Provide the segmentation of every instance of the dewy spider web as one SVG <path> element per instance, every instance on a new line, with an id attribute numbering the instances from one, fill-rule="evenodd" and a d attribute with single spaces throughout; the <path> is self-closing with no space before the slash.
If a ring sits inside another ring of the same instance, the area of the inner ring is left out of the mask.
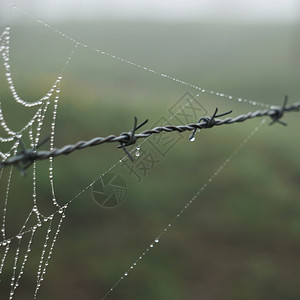
<path id="1" fill-rule="evenodd" d="M 120 163 L 117 162 L 105 172 L 101 174 L 74 197 L 61 207 L 56 200 L 53 181 L 53 169 L 52 160 L 50 157 L 49 176 L 51 185 L 52 201 L 57 210 L 52 214 L 46 217 L 40 213 L 37 206 L 36 179 L 36 163 L 33 164 L 33 206 L 18 235 L 8 238 L 6 236 L 5 222 L 6 218 L 6 209 L 8 201 L 13 168 L 10 169 L 7 184 L 5 199 L 5 206 L 4 210 L 2 232 L 3 240 L 0 244 L 4 249 L 4 254 L 1 261 L 0 270 L 1 275 L 10 246 L 13 241 L 17 240 L 18 244 L 14 261 L 13 270 L 13 274 L 11 280 L 11 286 L 10 299 L 12 299 L 16 289 L 23 274 L 25 265 L 29 256 L 33 239 L 37 230 L 45 224 L 49 223 L 41 255 L 37 273 L 37 282 L 34 297 L 35 298 L 43 280 L 46 272 L 49 260 L 52 254 L 54 245 L 58 235 L 68 205 L 91 187 L 98 180 L 108 172 L 116 167 Z M 1 125 L 9 137 L 1 137 L 0 142 L 6 142 L 15 141 L 9 152 L 0 154 L 3 161 L 8 157 L 17 153 L 19 145 L 19 140 L 24 134 L 27 129 L 32 149 L 38 144 L 41 130 L 45 116 L 51 101 L 51 97 L 55 95 L 51 128 L 51 134 L 50 149 L 52 149 L 54 142 L 56 114 L 60 91 L 60 83 L 62 76 L 60 75 L 46 96 L 35 102 L 27 102 L 19 98 L 15 90 L 10 73 L 9 58 L 9 29 L 7 28 L 1 36 L 0 45 L 1 55 L 4 61 L 4 66 L 6 70 L 6 77 L 12 93 L 16 102 L 26 107 L 38 107 L 36 114 L 20 131 L 16 132 L 13 131 L 7 126 L 1 109 Z M 75 47 L 80 46 L 91 49 L 109 57 L 176 82 L 197 90 L 203 93 L 209 93 L 230 100 L 234 99 L 240 102 L 263 106 L 269 108 L 270 105 L 255 101 L 231 96 L 221 93 L 205 90 L 199 87 L 180 80 L 168 75 L 161 73 L 119 57 L 113 55 L 88 46 L 79 42 L 44 22 L 30 15 L 22 9 L 15 7 L 14 8 L 64 37 L 74 43 Z M 27 249 L 23 257 L 21 258 L 20 251 L 21 243 L 26 232 L 30 234 L 30 239 L 26 245 Z M 28 228 L 26 226 L 32 216 L 36 217 L 37 221 L 36 225 Z M 57 224 L 55 228 L 54 235 L 50 237 L 51 232 L 53 232 L 53 224 L 55 216 L 58 216 Z M 67 61 L 64 68 L 65 69 L 72 57 L 74 50 Z M 22 260 L 20 268 L 18 268 L 18 260 Z M 1 170 L 0 176 L 2 176 L 3 170 Z M 35 132 L 34 134 L 34 126 L 36 126 Z"/>
<path id="2" fill-rule="evenodd" d="M 32 208 L 26 218 L 19 232 L 15 238 L 17 242 L 13 265 L 10 287 L 9 299 L 13 299 L 14 295 L 24 271 L 25 266 L 31 251 L 32 244 L 35 234 L 39 228 L 48 223 L 48 227 L 46 233 L 37 271 L 37 281 L 34 296 L 35 299 L 45 275 L 62 222 L 65 216 L 64 211 L 56 201 L 53 178 L 53 169 L 52 158 L 49 161 L 49 177 L 51 189 L 53 206 L 57 208 L 60 213 L 56 226 L 54 223 L 55 213 L 45 217 L 39 210 L 37 203 L 36 178 L 37 178 L 36 169 L 36 163 L 33 164 L 33 201 Z M 8 84 L 14 100 L 19 104 L 26 108 L 36 107 L 38 108 L 35 114 L 23 128 L 18 131 L 11 130 L 6 122 L 2 110 L 0 101 L 0 125 L 8 136 L 0 138 L 1 143 L 14 142 L 8 152 L 0 152 L 1 159 L 5 159 L 12 155 L 16 155 L 20 143 L 20 139 L 26 135 L 28 130 L 28 136 L 32 147 L 36 148 L 40 140 L 40 134 L 45 118 L 47 112 L 52 101 L 53 103 L 53 108 L 50 135 L 50 149 L 54 147 L 55 124 L 58 104 L 60 93 L 60 84 L 62 79 L 62 75 L 73 56 L 75 49 L 71 52 L 61 72 L 47 94 L 42 98 L 33 102 L 27 102 L 19 97 L 14 86 L 11 71 L 9 56 L 10 27 L 7 27 L 0 37 L 0 53 L 4 63 L 5 73 Z M 10 192 L 12 174 L 14 168 L 10 168 L 6 186 L 1 232 L 3 240 L 0 245 L 4 248 L 4 253 L 2 257 L 0 268 L 0 275 L 2 275 L 3 268 L 13 239 L 7 239 L 6 234 L 6 229 L 7 209 Z M 31 235 L 28 242 L 23 242 L 24 232 L 28 231 L 27 224 L 33 219 L 36 224 L 30 228 Z M 23 255 L 20 254 L 22 241 L 26 250 Z M 1 170 L 0 180 L 3 174 Z"/>

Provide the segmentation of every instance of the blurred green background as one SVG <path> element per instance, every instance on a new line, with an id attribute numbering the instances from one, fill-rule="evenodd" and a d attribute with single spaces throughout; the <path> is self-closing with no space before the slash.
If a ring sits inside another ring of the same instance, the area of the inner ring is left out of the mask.
<path id="1" fill-rule="evenodd" d="M 151 250 L 106 299 L 247 299 L 299 299 L 300 295 L 300 204 L 299 115 L 291 112 L 283 118 L 288 124 L 287 128 L 280 125 L 268 126 L 269 119 L 238 153 Z M 126 181 L 127 195 L 123 205 L 113 209 L 103 209 L 93 201 L 90 188 L 74 201 L 68 208 L 38 299 L 101 299 L 106 293 L 190 200 L 220 166 L 261 121 L 256 119 L 245 123 L 198 132 L 194 143 L 188 141 L 189 133 L 184 133 L 178 143 L 138 182 L 125 166 L 117 165 L 111 172 L 120 175 Z M 281 23 L 264 24 L 196 22 L 107 22 L 57 23 L 57 28 L 94 47 L 173 76 L 203 88 L 270 104 L 281 105 L 284 95 L 288 93 L 290 103 L 299 101 L 299 43 L 300 29 L 297 24 Z M 64 74 L 58 111 L 55 144 L 56 148 L 80 140 L 131 130 L 134 116 L 141 121 L 149 117 L 148 128 L 162 117 L 171 118 L 169 110 L 187 91 L 211 114 L 217 106 L 221 112 L 233 109 L 232 116 L 262 108 L 206 94 L 196 97 L 197 91 L 100 54 L 89 48 L 79 47 Z M 29 101 L 41 98 L 55 81 L 73 47 L 72 43 L 44 27 L 29 21 L 25 24 L 13 24 L 11 31 L 11 65 L 14 82 L 20 96 Z M 68 202 L 97 177 L 105 172 L 125 154 L 113 144 L 108 144 L 56 158 L 54 162 L 54 177 L 57 200 L 61 204 Z M 13 173 L 8 209 L 8 231 L 12 236 L 17 233 L 32 202 L 32 170 L 28 170 L 28 175 L 23 179 L 17 171 Z M 32 299 L 36 281 L 37 266 L 43 243 L 43 227 L 36 235 L 15 299 Z M 4 76 L 4 68 L 1 64 L 0 81 L 2 107 L 7 123 L 16 131 L 33 115 L 36 108 L 26 109 L 14 103 Z M 40 161 L 37 166 L 38 206 L 45 215 L 51 211 L 51 192 L 47 170 L 48 161 Z M 0 292 L 1 299 L 7 299 L 14 255 L 11 249 L 4 268 L 4 276 Z M 9 170 L 5 168 L 1 181 L 2 207 Z M 49 135 L 49 113 L 41 136 Z M 152 151 L 150 145 L 146 143 L 141 146 L 141 151 Z"/>

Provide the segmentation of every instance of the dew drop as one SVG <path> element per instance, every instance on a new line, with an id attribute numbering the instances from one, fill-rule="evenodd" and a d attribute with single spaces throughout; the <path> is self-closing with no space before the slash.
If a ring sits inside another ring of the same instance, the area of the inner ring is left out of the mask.
<path id="1" fill-rule="evenodd" d="M 195 136 L 191 136 L 189 139 L 189 141 L 194 142 L 195 140 Z"/>
<path id="2" fill-rule="evenodd" d="M 136 146 L 136 151 L 135 156 L 138 157 L 140 156 L 140 146 L 138 146 L 137 148 Z"/>
<path id="3" fill-rule="evenodd" d="M 157 237 L 155 240 L 155 243 L 159 243 L 159 239 Z"/>
<path id="4" fill-rule="evenodd" d="M 155 246 L 152 244 L 149 246 L 152 248 Z"/>

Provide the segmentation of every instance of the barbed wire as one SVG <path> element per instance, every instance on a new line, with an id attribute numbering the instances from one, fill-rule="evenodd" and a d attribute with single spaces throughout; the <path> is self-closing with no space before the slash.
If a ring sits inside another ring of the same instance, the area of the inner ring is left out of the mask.
<path id="1" fill-rule="evenodd" d="M 42 141 L 33 149 L 26 149 L 21 140 L 20 143 L 22 150 L 16 155 L 1 162 L 0 167 L 3 168 L 10 165 L 14 165 L 20 169 L 23 173 L 35 160 L 40 160 L 63 155 L 67 155 L 75 151 L 106 143 L 121 143 L 117 148 L 122 148 L 133 162 L 133 158 L 126 147 L 135 144 L 138 139 L 143 139 L 155 134 L 159 134 L 163 132 L 177 132 L 182 133 L 186 131 L 193 131 L 189 138 L 192 142 L 195 138 L 196 130 L 212 128 L 215 126 L 228 125 L 243 122 L 250 119 L 259 117 L 268 116 L 272 119 L 270 126 L 276 122 L 286 126 L 287 124 L 281 120 L 285 112 L 299 111 L 300 107 L 300 102 L 287 106 L 287 96 L 286 96 L 282 107 L 274 106 L 269 109 L 259 110 L 238 116 L 233 118 L 217 119 L 216 118 L 230 114 L 232 111 L 217 115 L 218 111 L 217 107 L 212 116 L 201 117 L 197 123 L 176 126 L 172 125 L 162 126 L 136 133 L 136 131 L 146 124 L 149 120 L 146 120 L 137 126 L 137 118 L 134 119 L 134 126 L 132 130 L 128 132 L 122 132 L 119 136 L 111 135 L 104 137 L 97 137 L 87 141 L 79 141 L 75 144 L 70 144 L 60 148 L 55 148 L 50 151 L 38 151 L 37 149 L 49 139 L 47 138 Z"/>

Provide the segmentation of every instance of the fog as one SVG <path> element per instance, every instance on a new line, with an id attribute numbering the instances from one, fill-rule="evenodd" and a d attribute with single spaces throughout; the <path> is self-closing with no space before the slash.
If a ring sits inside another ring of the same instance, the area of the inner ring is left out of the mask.
<path id="1" fill-rule="evenodd" d="M 150 1 L 142 0 L 84 0 L 41 0 L 37 1 L 31 0 L 14 0 L 15 5 L 25 10 L 29 13 L 49 21 L 104 19 L 147 19 L 171 21 L 206 21 L 208 20 L 258 22 L 288 22 L 298 21 L 299 17 L 300 0 L 232 0 L 228 1 L 224 0 L 154 0 Z M 10 14 L 9 0 L 0 0 L 0 17 L 2 21 Z M 18 13 L 14 13 L 14 19 L 19 18 Z"/>

